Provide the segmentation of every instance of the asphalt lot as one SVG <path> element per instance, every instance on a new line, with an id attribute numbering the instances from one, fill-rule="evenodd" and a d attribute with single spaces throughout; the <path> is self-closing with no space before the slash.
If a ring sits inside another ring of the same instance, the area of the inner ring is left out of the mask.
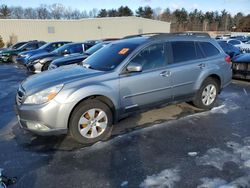
<path id="1" fill-rule="evenodd" d="M 105 187 L 148 187 L 209 188 L 250 187 L 250 82 L 235 81 L 221 93 L 216 107 L 210 111 L 205 112 L 194 108 L 186 103 L 175 105 L 166 106 L 127 118 L 117 124 L 111 139 L 105 142 L 100 142 L 92 146 L 85 147 L 76 143 L 66 136 L 48 137 L 39 137 L 28 132 L 21 130 L 18 125 L 13 108 L 17 85 L 28 76 L 25 71 L 13 65 L 0 65 L 0 168 L 4 168 L 4 174 L 8 176 L 14 176 L 18 178 L 17 184 L 10 187 L 36 187 L 40 188 L 59 187 L 82 187 L 86 188 Z"/>

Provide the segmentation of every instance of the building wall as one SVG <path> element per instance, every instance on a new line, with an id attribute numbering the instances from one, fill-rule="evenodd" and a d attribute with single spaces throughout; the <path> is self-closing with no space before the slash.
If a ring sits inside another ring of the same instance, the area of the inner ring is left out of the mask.
<path id="1" fill-rule="evenodd" d="M 116 17 L 114 18 L 92 18 L 77 20 L 30 20 L 24 19 L 20 20 L 14 19 L 0 19 L 0 35 L 2 36 L 5 43 L 9 42 L 11 37 L 14 41 L 39 40 L 43 40 L 48 42 L 62 40 L 67 40 L 76 42 L 91 39 L 112 38 L 116 38 L 123 37 L 127 35 L 142 33 L 159 32 L 170 32 L 170 23 L 142 18 L 136 17 Z"/>

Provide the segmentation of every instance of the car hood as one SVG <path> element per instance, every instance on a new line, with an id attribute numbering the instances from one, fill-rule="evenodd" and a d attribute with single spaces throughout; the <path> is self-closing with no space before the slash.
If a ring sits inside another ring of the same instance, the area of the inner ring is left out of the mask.
<path id="1" fill-rule="evenodd" d="M 29 61 L 34 61 L 38 59 L 43 59 L 49 57 L 58 56 L 58 54 L 53 52 L 54 53 L 44 53 L 35 55 L 29 58 Z"/>
<path id="2" fill-rule="evenodd" d="M 17 49 L 8 49 L 4 50 L 1 52 L 0 53 L 3 54 L 14 53 L 18 51 Z"/>
<path id="3" fill-rule="evenodd" d="M 25 52 L 21 52 L 20 55 L 28 55 L 32 56 L 36 54 L 46 53 L 47 51 L 43 49 L 35 49 L 37 50 L 32 50 Z"/>
<path id="4" fill-rule="evenodd" d="M 66 64 L 68 62 L 72 61 L 76 61 L 77 60 L 81 61 L 87 58 L 89 56 L 85 54 L 78 54 L 76 55 L 72 55 L 64 57 L 59 58 L 54 61 L 53 60 L 53 64 L 57 65 L 61 66 L 59 65 Z"/>
<path id="5" fill-rule="evenodd" d="M 55 69 L 50 71 L 46 71 L 39 74 L 35 75 L 29 77 L 25 80 L 21 84 L 26 93 L 26 95 L 30 95 L 45 89 L 51 87 L 61 84 L 66 84 L 73 81 L 80 80 L 90 77 L 97 76 L 104 73 L 101 71 L 94 70 L 90 69 L 87 69 L 82 66 L 78 65 L 69 65 L 71 66 L 66 66 Z"/>
<path id="6" fill-rule="evenodd" d="M 250 53 L 244 53 L 246 54 L 241 54 L 237 56 L 232 59 L 232 62 L 237 63 L 250 63 Z"/>

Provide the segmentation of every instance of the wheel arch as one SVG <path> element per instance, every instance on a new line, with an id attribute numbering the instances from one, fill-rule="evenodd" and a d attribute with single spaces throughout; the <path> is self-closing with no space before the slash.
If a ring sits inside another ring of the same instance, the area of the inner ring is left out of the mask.
<path id="1" fill-rule="evenodd" d="M 212 74 L 208 74 L 204 75 L 199 79 L 197 80 L 200 80 L 196 85 L 195 87 L 196 91 L 199 90 L 202 85 L 207 78 L 211 78 L 215 80 L 217 82 L 219 89 L 219 93 L 220 93 L 222 86 L 222 81 L 223 81 L 220 75 L 219 77 L 219 74 L 213 73 Z"/>
<path id="2" fill-rule="evenodd" d="M 112 124 L 113 123 L 116 121 L 117 117 L 117 112 L 114 104 L 110 98 L 106 96 L 102 95 L 93 95 L 86 97 L 77 102 L 74 107 L 73 107 L 71 111 L 68 119 L 67 126 L 69 129 L 69 124 L 73 113 L 76 108 L 83 102 L 87 100 L 90 100 L 95 99 L 100 101 L 107 105 L 111 110 L 113 116 L 113 120 Z"/>

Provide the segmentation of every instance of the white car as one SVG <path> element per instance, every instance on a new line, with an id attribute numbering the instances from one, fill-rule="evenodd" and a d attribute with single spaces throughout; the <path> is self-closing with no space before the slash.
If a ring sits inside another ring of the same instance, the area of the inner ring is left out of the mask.
<path id="1" fill-rule="evenodd" d="M 227 43 L 231 44 L 241 49 L 241 51 L 250 53 L 250 41 L 249 41 L 245 43 L 242 42 L 242 41 L 234 39 L 229 39 L 231 40 L 227 40 Z"/>

